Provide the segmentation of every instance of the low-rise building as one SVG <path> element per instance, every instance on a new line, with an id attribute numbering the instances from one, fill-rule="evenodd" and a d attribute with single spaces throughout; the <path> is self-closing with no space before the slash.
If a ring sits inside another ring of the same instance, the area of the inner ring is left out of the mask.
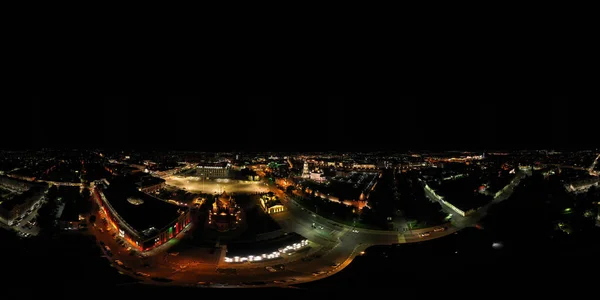
<path id="1" fill-rule="evenodd" d="M 573 183 L 565 184 L 565 188 L 568 192 L 579 193 L 587 191 L 591 186 L 594 186 L 598 187 L 600 183 L 600 178 L 598 177 L 594 177 L 596 178 L 590 178 L 572 182 Z"/>
<path id="2" fill-rule="evenodd" d="M 283 206 L 281 202 L 278 198 L 277 196 L 268 194 L 264 194 L 266 195 L 261 196 L 260 201 L 261 207 L 266 213 L 271 214 L 285 211 L 285 206 Z"/>
<path id="3" fill-rule="evenodd" d="M 136 183 L 136 187 L 137 186 L 139 191 L 141 191 L 145 193 L 149 193 L 157 191 L 165 187 L 166 183 L 164 179 L 147 175 L 148 176 L 141 176 Z"/>
<path id="4" fill-rule="evenodd" d="M 93 191 L 93 198 L 100 207 L 101 212 L 104 216 L 109 227 L 117 232 L 118 236 L 140 251 L 148 251 L 167 242 L 183 231 L 191 222 L 189 209 L 171 204 L 139 191 L 134 185 L 113 182 L 108 186 L 97 182 Z"/>
<path id="5" fill-rule="evenodd" d="M 35 206 L 40 204 L 44 199 L 45 192 L 48 190 L 48 185 L 40 183 L 30 183 L 15 179 L 2 176 L 0 179 L 1 186 L 5 193 L 0 193 L 0 222 L 11 226 L 17 223 L 31 213 Z"/>
<path id="6" fill-rule="evenodd" d="M 352 166 L 353 169 L 373 170 L 374 170 L 377 168 L 376 164 L 372 163 L 354 163 Z"/>
<path id="7" fill-rule="evenodd" d="M 58 221 L 59 228 L 62 230 L 79 230 L 86 222 L 85 218 L 79 214 L 75 203 L 67 203 L 62 205 L 57 213 L 56 217 Z"/>

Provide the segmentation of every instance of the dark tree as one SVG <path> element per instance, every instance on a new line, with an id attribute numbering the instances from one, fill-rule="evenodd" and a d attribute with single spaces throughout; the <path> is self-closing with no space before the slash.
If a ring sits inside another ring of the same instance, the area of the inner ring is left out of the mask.
<path id="1" fill-rule="evenodd" d="M 286 188 L 286 193 L 291 194 L 295 188 L 295 187 L 291 185 Z"/>

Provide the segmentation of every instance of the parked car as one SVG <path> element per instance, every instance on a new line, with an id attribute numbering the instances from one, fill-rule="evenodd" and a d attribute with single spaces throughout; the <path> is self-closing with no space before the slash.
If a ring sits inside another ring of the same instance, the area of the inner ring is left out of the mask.
<path id="1" fill-rule="evenodd" d="M 134 273 L 136 276 L 149 277 L 150 277 L 150 275 L 146 273 L 140 272 L 136 272 Z"/>

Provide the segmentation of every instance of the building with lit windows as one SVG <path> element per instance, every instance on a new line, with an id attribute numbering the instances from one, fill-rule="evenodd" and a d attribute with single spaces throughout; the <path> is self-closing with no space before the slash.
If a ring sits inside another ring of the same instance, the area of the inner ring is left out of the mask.
<path id="1" fill-rule="evenodd" d="M 261 195 L 260 201 L 261 207 L 266 213 L 271 214 L 285 211 L 285 208 L 280 201 L 277 196 L 273 195 L 266 194 L 262 196 Z"/>
<path id="2" fill-rule="evenodd" d="M 309 178 L 310 174 L 309 170 L 309 166 L 307 162 L 305 161 L 304 161 L 302 174 L 302 178 Z"/>
<path id="3" fill-rule="evenodd" d="M 145 176 L 140 176 L 138 180 L 136 181 L 136 185 L 140 191 L 147 193 L 150 193 L 155 192 L 165 187 L 166 184 L 164 179 L 152 176 L 147 175 Z"/>
<path id="4" fill-rule="evenodd" d="M 352 169 L 357 169 L 370 170 L 374 170 L 377 168 L 376 164 L 372 163 L 355 163 L 353 164 L 352 165 Z"/>
<path id="5" fill-rule="evenodd" d="M 19 223 L 24 218 L 31 214 L 35 207 L 40 207 L 45 198 L 45 194 L 48 189 L 48 185 L 40 183 L 33 183 L 3 176 L 0 176 L 0 222 L 12 226 Z"/>
<path id="6" fill-rule="evenodd" d="M 111 230 L 115 230 L 120 238 L 128 242 L 132 247 L 142 251 L 147 251 L 163 244 L 175 237 L 187 227 L 191 222 L 189 209 L 177 206 L 153 197 L 140 191 L 133 185 L 120 184 L 113 182 L 108 186 L 98 181 L 93 190 L 93 197 L 100 208 L 100 213 L 106 221 L 106 226 Z"/>
<path id="7" fill-rule="evenodd" d="M 229 178 L 231 174 L 230 173 L 230 166 L 226 164 L 201 164 L 196 166 L 196 174 L 201 177 L 205 177 L 206 179 L 217 178 Z"/>
<path id="8" fill-rule="evenodd" d="M 598 187 L 600 183 L 600 179 L 598 178 L 588 178 L 590 179 L 586 179 L 577 181 L 567 184 L 565 184 L 565 189 L 569 192 L 575 193 L 579 193 L 586 192 L 590 187 L 594 186 Z"/>

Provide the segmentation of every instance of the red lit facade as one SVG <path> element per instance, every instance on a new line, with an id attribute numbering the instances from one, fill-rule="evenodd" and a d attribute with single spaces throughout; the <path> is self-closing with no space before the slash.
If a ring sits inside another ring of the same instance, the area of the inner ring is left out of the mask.
<path id="1" fill-rule="evenodd" d="M 121 218 L 108 202 L 102 191 L 94 187 L 93 192 L 93 198 L 98 205 L 102 215 L 106 218 L 107 225 L 115 229 L 119 237 L 120 237 L 129 243 L 133 249 L 134 248 L 140 251 L 148 251 L 167 242 L 178 235 L 186 227 L 190 224 L 191 221 L 189 209 L 174 220 L 167 226 L 159 230 L 159 233 L 149 238 L 129 226 L 126 221 Z"/>

